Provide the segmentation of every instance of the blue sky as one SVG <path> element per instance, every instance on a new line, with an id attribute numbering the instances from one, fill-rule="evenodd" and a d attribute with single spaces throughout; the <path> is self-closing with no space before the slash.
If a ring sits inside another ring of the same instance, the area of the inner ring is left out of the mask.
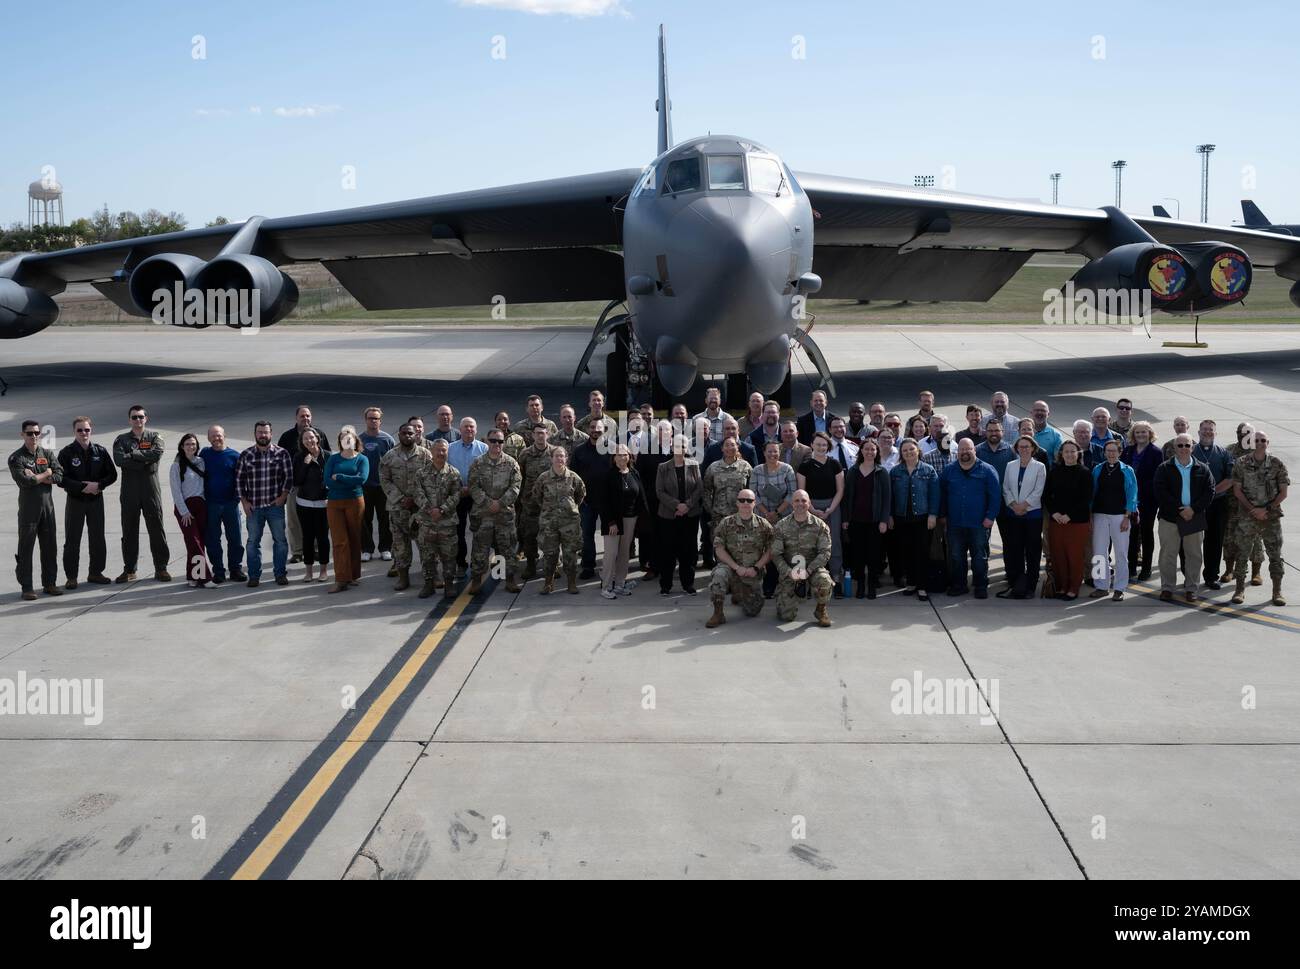
<path id="1" fill-rule="evenodd" d="M 654 154 L 656 24 L 666 23 L 677 140 L 711 130 L 754 137 L 782 155 L 793 169 L 905 182 L 915 174 L 950 175 L 957 190 L 1009 197 L 1050 199 L 1049 171 L 1061 171 L 1061 202 L 1092 207 L 1113 202 L 1112 159 L 1125 158 L 1124 208 L 1143 212 L 1166 195 L 1179 198 L 1184 217 L 1196 218 L 1199 202 L 1198 142 L 1217 143 L 1211 170 L 1210 221 L 1238 221 L 1240 197 L 1253 197 L 1274 220 L 1300 221 L 1300 131 L 1291 108 L 1300 9 L 1286 3 L 1021 3 L 741 2 L 617 0 L 312 0 L 236 0 L 209 5 L 126 0 L 6 5 L 0 51 L 6 142 L 0 161 L 0 222 L 26 220 L 25 186 L 51 164 L 65 188 L 69 219 L 97 208 L 179 210 L 196 226 L 215 216 L 288 215 L 643 164 Z M 593 15 L 533 14 L 525 6 L 587 8 Z M 343 187 L 342 167 L 355 166 L 356 188 Z M 207 57 L 193 58 L 195 35 L 202 35 Z M 497 36 L 505 38 L 505 59 L 491 57 Z M 806 57 L 792 57 L 796 36 L 804 38 Z"/>

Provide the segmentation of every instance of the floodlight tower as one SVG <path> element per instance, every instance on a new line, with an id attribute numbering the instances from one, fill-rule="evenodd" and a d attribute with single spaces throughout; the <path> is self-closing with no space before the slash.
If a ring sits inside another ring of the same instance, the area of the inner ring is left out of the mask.
<path id="1" fill-rule="evenodd" d="M 1059 204 L 1059 184 L 1061 177 L 1061 172 L 1050 173 L 1050 177 L 1052 184 L 1052 205 Z"/>
<path id="2" fill-rule="evenodd" d="M 1201 200 L 1200 221 L 1204 223 L 1208 222 L 1208 198 L 1209 164 L 1210 155 L 1217 147 L 1213 144 L 1203 144 L 1196 146 L 1196 151 L 1201 157 Z"/>
<path id="3" fill-rule="evenodd" d="M 1126 160 L 1115 160 L 1111 165 L 1115 173 L 1115 208 L 1121 208 L 1122 188 L 1122 173 L 1127 164 Z"/>

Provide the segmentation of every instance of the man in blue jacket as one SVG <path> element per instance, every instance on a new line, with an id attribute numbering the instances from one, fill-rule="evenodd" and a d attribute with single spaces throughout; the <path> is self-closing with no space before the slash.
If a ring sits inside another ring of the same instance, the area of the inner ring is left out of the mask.
<path id="1" fill-rule="evenodd" d="M 948 465 L 940 475 L 940 517 L 946 519 L 949 551 L 949 596 L 958 596 L 966 594 L 967 555 L 969 555 L 975 598 L 987 599 L 989 534 L 1001 506 L 1001 483 L 997 472 L 991 465 L 976 458 L 975 442 L 967 437 L 958 444 L 957 462 Z"/>

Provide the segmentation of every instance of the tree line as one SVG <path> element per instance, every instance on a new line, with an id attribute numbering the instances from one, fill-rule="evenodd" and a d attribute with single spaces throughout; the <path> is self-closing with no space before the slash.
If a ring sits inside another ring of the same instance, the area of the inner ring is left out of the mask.
<path id="1" fill-rule="evenodd" d="M 6 229 L 0 229 L 0 251 L 21 252 L 46 252 L 100 243 L 184 230 L 188 226 L 184 215 L 174 211 L 166 213 L 150 208 L 139 214 L 128 210 L 116 213 L 111 212 L 106 203 L 89 218 L 79 218 L 67 225 L 38 225 L 30 228 L 20 222 L 13 223 Z M 228 219 L 219 216 L 206 226 L 229 224 Z"/>

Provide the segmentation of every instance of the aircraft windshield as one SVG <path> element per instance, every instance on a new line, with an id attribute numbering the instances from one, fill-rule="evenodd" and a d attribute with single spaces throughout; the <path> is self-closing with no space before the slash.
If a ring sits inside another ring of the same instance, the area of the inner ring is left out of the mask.
<path id="1" fill-rule="evenodd" d="M 675 159 L 669 163 L 664 175 L 661 194 L 665 195 L 699 191 L 702 186 L 700 160 L 698 156 Z"/>
<path id="2" fill-rule="evenodd" d="M 741 190 L 745 189 L 742 156 L 738 155 L 714 155 L 708 157 L 709 175 L 709 188 L 716 190 Z"/>
<path id="3" fill-rule="evenodd" d="M 782 190 L 783 174 L 781 167 L 774 159 L 754 156 L 749 157 L 749 172 L 751 191 L 776 195 Z"/>

